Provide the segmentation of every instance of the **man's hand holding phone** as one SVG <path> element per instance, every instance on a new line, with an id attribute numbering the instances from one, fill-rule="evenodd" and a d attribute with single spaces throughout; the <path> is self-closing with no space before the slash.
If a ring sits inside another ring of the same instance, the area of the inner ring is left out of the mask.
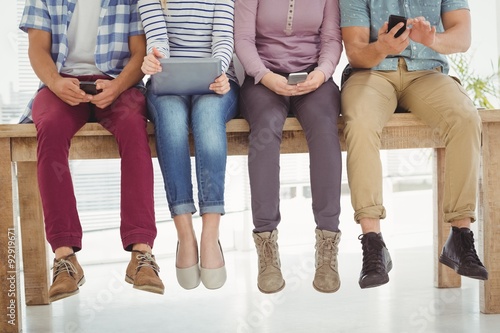
<path id="1" fill-rule="evenodd" d="M 384 57 L 390 55 L 397 55 L 404 51 L 408 46 L 410 42 L 409 35 L 411 31 L 408 25 L 410 25 L 412 20 L 402 16 L 390 15 L 388 21 L 381 26 L 378 32 L 378 41 L 379 49 Z"/>
<path id="2" fill-rule="evenodd" d="M 119 81 L 115 79 L 107 80 L 109 79 L 99 79 L 95 81 L 97 94 L 90 96 L 90 103 L 94 104 L 97 107 L 103 109 L 107 107 L 113 103 L 128 87 L 121 87 Z"/>
<path id="3" fill-rule="evenodd" d="M 402 16 L 395 15 L 391 15 L 389 16 L 388 25 L 388 33 L 394 33 L 394 37 L 394 38 L 398 38 L 406 29 L 408 21 L 406 17 Z M 400 28 L 396 31 L 394 32 L 393 30 L 396 26 L 400 26 Z M 402 27 L 400 23 L 404 23 L 403 24 Z"/>
<path id="4" fill-rule="evenodd" d="M 428 47 L 431 47 L 435 41 L 436 31 L 436 27 L 431 25 L 430 22 L 425 19 L 425 17 L 407 18 L 402 16 L 394 15 L 389 15 L 387 34 L 393 33 L 395 38 L 400 37 L 406 30 L 410 30 L 409 33 L 409 38 L 414 41 Z M 411 25 L 411 31 L 409 27 L 407 27 Z M 402 22 L 405 25 L 401 25 Z"/>
<path id="5" fill-rule="evenodd" d="M 80 81 L 76 78 L 57 76 L 52 80 L 45 83 L 48 88 L 63 101 L 69 105 L 75 106 L 81 103 L 85 103 L 90 101 L 91 96 L 82 91 L 79 86 Z"/>

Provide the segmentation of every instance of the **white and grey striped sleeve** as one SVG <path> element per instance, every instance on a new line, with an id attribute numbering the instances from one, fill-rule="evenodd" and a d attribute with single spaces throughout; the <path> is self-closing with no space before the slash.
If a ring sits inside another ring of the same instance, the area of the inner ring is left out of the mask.
<path id="1" fill-rule="evenodd" d="M 231 63 L 234 51 L 234 0 L 216 0 L 214 11 L 214 16 L 212 36 L 212 56 L 221 59 L 223 73 L 227 71 Z"/>
<path id="2" fill-rule="evenodd" d="M 138 0 L 139 10 L 147 41 L 147 54 L 151 53 L 154 46 L 166 58 L 170 57 L 169 39 L 167 33 L 167 27 L 163 10 L 159 0 Z"/>

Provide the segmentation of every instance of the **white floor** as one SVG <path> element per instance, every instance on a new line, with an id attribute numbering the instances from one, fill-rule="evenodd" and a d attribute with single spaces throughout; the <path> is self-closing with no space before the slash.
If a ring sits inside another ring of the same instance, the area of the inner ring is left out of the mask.
<path id="1" fill-rule="evenodd" d="M 339 259 L 342 288 L 335 294 L 323 294 L 316 292 L 311 285 L 313 274 L 313 248 L 309 246 L 281 247 L 282 266 L 287 285 L 282 292 L 272 295 L 261 294 L 256 287 L 256 256 L 254 251 L 225 251 L 228 279 L 224 287 L 216 291 L 207 290 L 201 285 L 196 289 L 187 291 L 178 286 L 175 280 L 174 258 L 160 258 L 161 275 L 166 286 L 165 296 L 136 291 L 123 281 L 126 262 L 101 265 L 89 265 L 84 267 L 87 281 L 79 295 L 44 306 L 33 306 L 23 309 L 25 315 L 24 332 L 184 332 L 316 332 L 395 332 L 399 333 L 410 332 L 500 332 L 500 315 L 486 315 L 479 312 L 478 280 L 462 279 L 462 287 L 455 289 L 438 289 L 433 287 L 432 249 L 427 247 L 392 250 L 394 265 L 389 284 L 378 288 L 361 290 L 357 283 L 361 258 L 359 253 L 341 253 Z"/>
<path id="2" fill-rule="evenodd" d="M 291 200 L 283 201 L 279 240 L 283 272 L 287 283 L 283 292 L 265 296 L 256 288 L 257 258 L 250 235 L 251 227 L 245 214 L 225 216 L 221 228 L 221 241 L 224 247 L 228 278 L 224 287 L 218 290 L 207 290 L 201 285 L 196 289 L 188 291 L 181 288 L 176 282 L 174 265 L 175 233 L 171 223 L 159 223 L 155 251 L 166 288 L 165 295 L 152 294 L 136 290 L 124 282 L 124 273 L 129 255 L 121 250 L 117 230 L 86 232 L 83 249 L 78 256 L 84 268 L 87 282 L 78 295 L 44 306 L 23 307 L 23 332 L 32 333 L 168 332 L 235 333 L 243 332 L 270 333 L 334 332 L 409 333 L 420 332 L 487 333 L 500 333 L 500 315 L 486 315 L 479 312 L 479 281 L 463 278 L 461 289 L 438 289 L 433 286 L 433 258 L 431 190 L 402 192 L 385 199 L 390 216 L 383 224 L 384 235 L 395 265 L 387 285 L 362 291 L 357 284 L 361 263 L 361 247 L 358 239 L 359 227 L 353 223 L 348 196 L 344 197 L 341 227 L 343 235 L 340 245 L 339 262 L 342 285 L 340 290 L 333 294 L 322 294 L 314 290 L 311 284 L 314 272 L 314 228 L 310 215 L 310 206 Z"/>

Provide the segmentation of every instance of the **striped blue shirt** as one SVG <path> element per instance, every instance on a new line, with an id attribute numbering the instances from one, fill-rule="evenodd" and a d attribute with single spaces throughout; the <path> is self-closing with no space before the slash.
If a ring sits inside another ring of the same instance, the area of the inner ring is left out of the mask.
<path id="1" fill-rule="evenodd" d="M 97 42 L 95 53 L 95 61 L 97 68 L 107 75 L 114 77 L 119 75 L 130 59 L 128 40 L 130 36 L 144 34 L 137 5 L 137 0 L 102 0 Z M 36 29 L 50 32 L 52 37 L 51 55 L 59 72 L 62 67 L 68 54 L 67 30 L 73 14 L 77 0 L 27 0 L 19 27 L 25 32 L 29 29 Z M 21 118 L 21 122 L 31 122 L 31 100 L 26 111 Z"/>
<path id="2" fill-rule="evenodd" d="M 161 9 L 160 0 L 139 0 L 139 9 L 147 40 L 148 54 L 154 46 L 167 57 L 176 57 L 195 58 L 212 57 L 221 59 L 222 69 L 229 78 L 237 82 L 232 61 L 234 49 L 234 0 L 167 0 L 167 8 Z"/>
<path id="3" fill-rule="evenodd" d="M 417 1 L 411 0 L 340 0 L 341 14 L 341 27 L 357 26 L 370 28 L 370 42 L 376 41 L 378 37 L 378 31 L 391 14 L 404 16 L 411 18 L 422 16 L 437 28 L 437 32 L 443 32 L 443 28 L 441 18 L 442 13 L 460 9 L 469 9 L 467 0 L 421 0 Z M 449 67 L 447 59 L 445 56 L 421 44 L 411 41 L 408 47 L 400 54 L 396 56 L 389 56 L 372 70 L 396 70 L 398 65 L 398 58 L 403 56 L 410 71 L 419 70 L 430 70 L 438 67 L 442 67 L 444 73 L 448 73 Z"/>

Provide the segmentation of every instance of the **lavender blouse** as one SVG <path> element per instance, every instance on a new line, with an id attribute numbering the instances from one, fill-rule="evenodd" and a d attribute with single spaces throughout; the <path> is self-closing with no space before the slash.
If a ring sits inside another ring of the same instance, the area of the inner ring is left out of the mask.
<path id="1" fill-rule="evenodd" d="M 270 71 L 284 73 L 288 73 L 300 71 L 317 64 L 316 69 L 324 73 L 327 81 L 332 76 L 341 56 L 342 44 L 340 24 L 339 0 L 236 0 L 235 7 L 235 47 L 236 53 L 247 74 L 255 78 L 255 83 L 259 83 L 263 76 Z"/>

